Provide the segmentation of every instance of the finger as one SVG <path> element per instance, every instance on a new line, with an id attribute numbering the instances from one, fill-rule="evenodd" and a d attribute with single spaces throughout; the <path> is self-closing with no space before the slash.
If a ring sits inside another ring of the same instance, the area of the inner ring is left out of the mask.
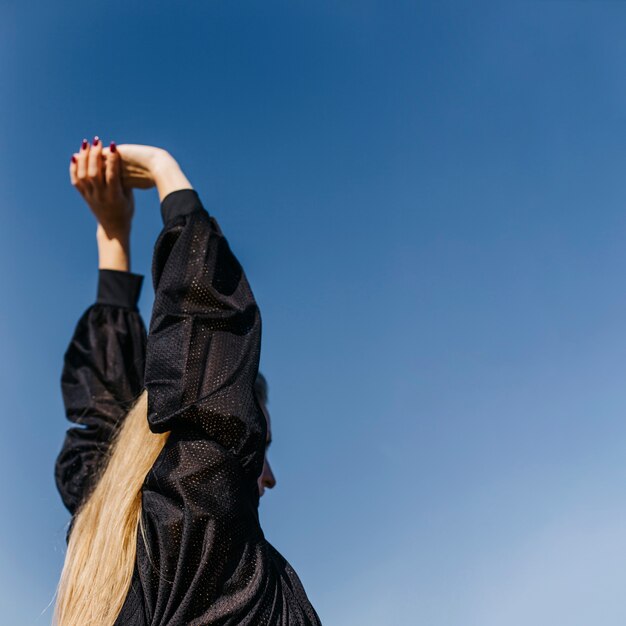
<path id="1" fill-rule="evenodd" d="M 89 151 L 87 162 L 87 176 L 95 183 L 102 183 L 104 178 L 102 152 L 102 143 L 99 138 L 100 137 L 95 136 Z"/>
<path id="2" fill-rule="evenodd" d="M 85 139 L 84 139 L 79 150 L 77 158 L 77 177 L 80 185 L 87 187 L 91 187 L 90 181 L 88 180 L 87 173 L 89 150 L 89 142 Z"/>
<path id="3" fill-rule="evenodd" d="M 73 154 L 70 161 L 69 172 L 71 184 L 76 187 L 78 183 L 77 170 L 77 165 L 78 161 L 77 158 L 78 154 Z"/>
<path id="4" fill-rule="evenodd" d="M 120 155 L 114 142 L 111 142 L 109 150 L 107 154 L 105 173 L 106 184 L 111 190 L 118 191 L 122 191 L 121 178 L 121 162 Z"/>

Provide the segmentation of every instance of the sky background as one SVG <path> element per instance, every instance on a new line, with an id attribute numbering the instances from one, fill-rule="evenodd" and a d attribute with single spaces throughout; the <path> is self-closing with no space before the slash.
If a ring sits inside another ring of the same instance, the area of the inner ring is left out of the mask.
<path id="1" fill-rule="evenodd" d="M 3 411 L 0 445 L 0 623 L 21 626 L 50 624 L 52 598 L 64 556 L 67 515 L 54 486 L 53 467 L 66 427 L 59 383 L 63 353 L 78 318 L 96 297 L 95 220 L 67 180 L 68 159 L 84 137 L 164 146 L 177 157 L 247 271 L 264 318 L 262 369 L 269 379 L 274 438 L 271 457 L 279 485 L 261 501 L 262 523 L 268 539 L 292 562 L 324 624 L 335 626 L 619 626 L 626 623 L 626 245 L 626 4 L 621 2 L 479 2 L 350 0 L 26 2 L 0 0 L 0 389 Z M 153 297 L 149 276 L 152 248 L 160 228 L 157 196 L 153 191 L 139 193 L 133 236 L 133 271 L 147 274 L 139 308 L 148 319 Z"/>

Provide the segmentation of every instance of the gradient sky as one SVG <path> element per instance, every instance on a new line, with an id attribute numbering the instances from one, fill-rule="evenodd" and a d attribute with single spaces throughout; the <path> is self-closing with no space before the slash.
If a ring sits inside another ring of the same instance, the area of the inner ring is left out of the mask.
<path id="1" fill-rule="evenodd" d="M 62 564 L 68 518 L 55 489 L 52 469 L 66 429 L 59 384 L 62 356 L 77 320 L 96 295 L 95 221 L 67 181 L 68 158 L 83 137 L 165 146 L 178 158 L 246 269 L 264 316 L 262 368 L 269 379 L 274 436 L 271 458 L 280 484 L 261 501 L 265 535 L 293 564 L 326 626 L 622 626 L 626 621 L 626 385 L 626 4 L 619 2 L 483 2 L 339 0 L 30 2 L 0 1 L 0 293 L 0 393 L 4 404 L 0 459 L 3 510 L 0 516 L 0 624 L 23 626 L 51 623 L 50 603 Z M 133 270 L 148 274 L 139 306 L 147 319 L 153 301 L 149 275 L 152 246 L 160 228 L 156 193 L 140 193 L 133 235 Z"/>

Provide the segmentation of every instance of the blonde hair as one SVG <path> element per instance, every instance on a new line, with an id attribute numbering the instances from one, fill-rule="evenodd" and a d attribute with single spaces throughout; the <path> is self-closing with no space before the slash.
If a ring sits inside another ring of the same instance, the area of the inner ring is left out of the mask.
<path id="1" fill-rule="evenodd" d="M 120 612 L 129 590 L 135 565 L 137 533 L 141 524 L 141 490 L 143 482 L 167 440 L 169 433 L 155 434 L 149 430 L 147 419 L 147 391 L 143 392 L 126 416 L 109 449 L 107 460 L 92 494 L 77 512 L 69 539 L 64 565 L 57 590 L 57 597 L 53 623 L 57 626 L 113 626 Z"/>

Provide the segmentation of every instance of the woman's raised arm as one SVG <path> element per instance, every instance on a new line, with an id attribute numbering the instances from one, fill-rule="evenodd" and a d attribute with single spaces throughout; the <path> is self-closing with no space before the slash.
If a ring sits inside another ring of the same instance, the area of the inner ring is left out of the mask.
<path id="1" fill-rule="evenodd" d="M 266 423 L 254 393 L 260 349 L 261 322 L 258 308 L 243 271 L 218 226 L 203 207 L 198 196 L 171 157 L 137 147 L 119 145 L 120 154 L 134 166 L 128 177 L 152 175 L 159 192 L 164 226 L 155 245 L 153 263 L 155 298 L 148 339 L 145 384 L 148 391 L 148 422 L 153 432 L 172 432 L 144 482 L 142 492 L 142 530 L 137 543 L 137 562 L 148 620 L 156 626 L 173 624 L 238 623 L 242 613 L 250 613 L 250 623 L 266 623 L 260 620 L 280 592 L 270 551 L 258 523 L 258 478 L 263 462 Z"/>
<path id="2" fill-rule="evenodd" d="M 146 344 L 146 329 L 136 306 L 144 277 L 130 272 L 130 232 L 133 209 L 132 193 L 121 186 L 121 162 L 114 146 L 104 151 L 99 139 L 95 138 L 91 146 L 84 140 L 79 151 L 72 156 L 70 167 L 70 180 L 90 207 L 98 222 L 97 235 L 99 266 L 97 297 L 95 303 L 88 307 L 77 323 L 64 357 L 61 384 L 67 419 L 77 425 L 68 429 L 55 464 L 55 479 L 64 504 L 73 515 L 90 493 L 103 466 L 113 437 L 130 407 L 143 388 Z"/>

